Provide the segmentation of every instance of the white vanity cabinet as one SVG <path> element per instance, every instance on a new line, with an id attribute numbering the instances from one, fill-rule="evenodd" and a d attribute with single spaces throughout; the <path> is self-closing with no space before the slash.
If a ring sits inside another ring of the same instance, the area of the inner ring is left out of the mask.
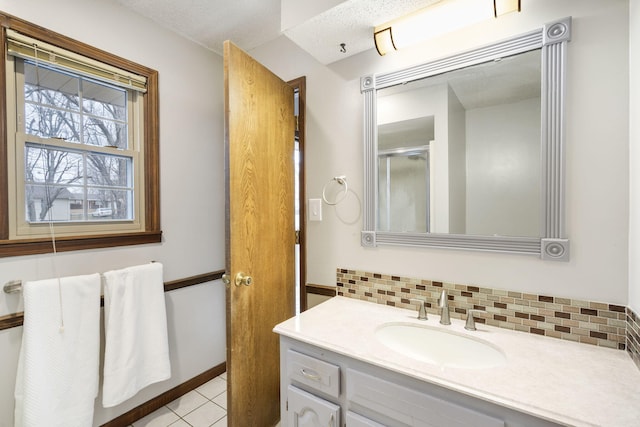
<path id="1" fill-rule="evenodd" d="M 306 343 L 282 335 L 280 339 L 281 363 L 281 427 L 321 426 L 326 427 L 523 427 L 557 426 L 557 424 L 490 403 L 483 400 L 414 378 Z"/>

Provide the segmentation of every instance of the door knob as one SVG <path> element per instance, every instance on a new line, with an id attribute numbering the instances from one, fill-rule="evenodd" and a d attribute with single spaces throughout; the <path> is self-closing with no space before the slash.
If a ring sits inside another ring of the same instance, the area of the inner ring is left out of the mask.
<path id="1" fill-rule="evenodd" d="M 236 286 L 242 286 L 240 285 L 250 286 L 252 283 L 252 277 L 241 272 L 240 272 L 236 274 L 235 278 L 235 282 Z"/>

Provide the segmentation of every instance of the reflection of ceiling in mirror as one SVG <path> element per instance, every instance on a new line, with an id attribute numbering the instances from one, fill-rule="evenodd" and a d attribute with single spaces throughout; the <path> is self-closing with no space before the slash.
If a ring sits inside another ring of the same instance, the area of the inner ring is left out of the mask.
<path id="1" fill-rule="evenodd" d="M 512 103 L 521 100 L 540 97 L 541 89 L 541 54 L 539 49 L 517 55 L 468 67 L 400 85 L 387 88 L 378 91 L 378 95 L 387 95 L 444 83 L 448 83 L 466 110 L 495 105 Z"/>
<path id="2" fill-rule="evenodd" d="M 379 150 L 403 147 L 427 145 L 429 141 L 434 139 L 434 116 L 428 116 L 408 120 L 398 121 L 380 125 L 378 127 L 378 146 Z"/>

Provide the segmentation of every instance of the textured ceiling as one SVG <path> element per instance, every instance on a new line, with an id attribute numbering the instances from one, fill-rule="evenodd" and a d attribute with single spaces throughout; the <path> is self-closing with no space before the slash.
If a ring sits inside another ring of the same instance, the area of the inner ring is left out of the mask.
<path id="1" fill-rule="evenodd" d="M 280 0 L 112 0 L 148 18 L 221 55 L 224 40 L 230 40 L 243 49 L 249 50 L 276 38 L 281 34 L 280 27 Z"/>
<path id="2" fill-rule="evenodd" d="M 372 35 L 373 27 L 434 3 L 440 0 L 346 0 L 338 3 L 335 7 L 281 31 L 281 0 L 112 0 L 200 44 L 221 55 L 223 40 L 230 40 L 244 50 L 249 50 L 271 41 L 283 34 L 324 64 L 333 62 L 374 47 Z M 340 52 L 340 43 L 346 44 L 346 53 Z"/>

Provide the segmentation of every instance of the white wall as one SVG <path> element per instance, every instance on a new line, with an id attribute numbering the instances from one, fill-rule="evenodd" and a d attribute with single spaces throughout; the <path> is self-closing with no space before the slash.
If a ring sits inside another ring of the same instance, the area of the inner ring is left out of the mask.
<path id="1" fill-rule="evenodd" d="M 335 284 L 335 268 L 341 267 L 522 291 L 607 302 L 626 305 L 628 298 L 628 48 L 628 2 L 624 0 L 539 0 L 523 3 L 523 11 L 477 25 L 430 41 L 420 46 L 380 57 L 372 50 L 324 67 L 283 38 L 249 52 L 284 79 L 307 75 L 307 197 L 320 198 L 323 184 L 333 176 L 345 174 L 353 192 L 347 200 L 334 208 L 325 207 L 323 222 L 308 223 L 308 282 L 326 285 Z M 571 261 L 567 263 L 545 261 L 529 256 L 435 249 L 387 247 L 365 249 L 360 246 L 361 219 L 349 222 L 358 212 L 362 189 L 363 104 L 359 90 L 359 77 L 376 72 L 391 71 L 538 28 L 546 22 L 573 15 L 573 36 L 568 48 L 568 80 L 566 109 L 567 173 L 567 232 L 571 242 Z"/>
<path id="2" fill-rule="evenodd" d="M 0 0 L 0 10 L 144 65 L 159 71 L 160 109 L 161 213 L 163 243 L 157 244 L 75 252 L 59 253 L 55 260 L 58 273 L 62 276 L 104 271 L 156 260 L 164 264 L 164 281 L 171 281 L 224 268 L 224 236 L 223 91 L 222 58 L 109 1 L 58 0 L 54 2 L 44 0 Z M 97 404 L 95 422 L 99 425 L 167 390 L 225 361 L 225 316 L 224 287 L 219 281 L 166 293 L 172 367 L 172 379 L 149 387 L 130 400 L 107 411 Z M 0 427 L 12 426 L 14 380 L 22 327 L 0 331 Z M 52 255 L 40 255 L 5 258 L 0 258 L 0 286 L 12 279 L 31 280 L 53 277 Z M 22 311 L 21 296 L 0 293 L 0 315 Z"/>
<path id="3" fill-rule="evenodd" d="M 630 22 L 630 43 L 629 47 L 630 65 L 630 105 L 629 109 L 630 125 L 630 151 L 629 155 L 630 169 L 630 222 L 629 271 L 630 278 L 629 283 L 629 304 L 636 313 L 640 313 L 640 264 L 637 260 L 640 255 L 640 121 L 636 120 L 640 112 L 640 80 L 638 76 L 640 72 L 640 55 L 638 51 L 640 47 L 640 0 L 630 0 L 630 8 L 629 12 Z"/>

